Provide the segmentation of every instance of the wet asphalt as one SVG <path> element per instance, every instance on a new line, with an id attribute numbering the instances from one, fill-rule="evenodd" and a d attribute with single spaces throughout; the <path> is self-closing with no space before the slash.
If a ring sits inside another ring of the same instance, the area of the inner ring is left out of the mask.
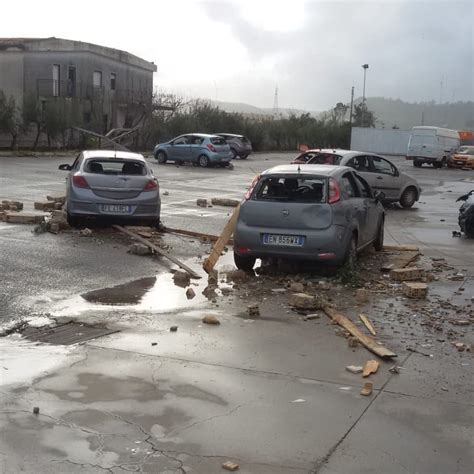
<path id="1" fill-rule="evenodd" d="M 213 303 L 201 297 L 204 279 L 192 283 L 199 297 L 189 303 L 173 284 L 167 261 L 126 254 L 128 240 L 110 230 L 99 229 L 87 238 L 76 232 L 34 235 L 30 226 L 0 224 L 0 318 L 6 320 L 38 314 L 120 326 L 122 332 L 76 347 L 74 362 L 40 375 L 21 387 L 6 391 L 0 418 L 1 439 L 0 464 L 3 472 L 107 472 L 219 473 L 223 461 L 236 461 L 243 473 L 321 472 L 329 474 L 355 472 L 471 473 L 474 415 L 471 353 L 454 351 L 444 333 L 427 332 L 420 323 L 424 302 L 405 308 L 400 322 L 401 300 L 388 296 L 361 306 L 349 301 L 337 301 L 344 313 L 356 320 L 360 312 L 367 313 L 379 332 L 378 339 L 398 353 L 395 364 L 403 367 L 397 375 L 388 371 L 394 362 L 384 362 L 374 377 L 374 396 L 359 396 L 362 379 L 344 370 L 347 365 L 361 365 L 372 356 L 362 348 L 350 349 L 324 316 L 306 322 L 288 309 L 285 296 L 258 281 L 224 298 L 220 292 Z M 424 254 L 421 264 L 428 265 L 430 258 L 444 258 L 462 277 L 461 281 L 440 280 L 430 285 L 430 302 L 442 297 L 464 309 L 474 295 L 474 242 L 452 237 L 452 230 L 458 230 L 456 197 L 474 188 L 474 172 L 424 167 L 418 170 L 400 158 L 392 158 L 400 168 L 418 179 L 424 193 L 413 210 L 387 209 L 386 243 L 417 244 Z M 163 198 L 163 222 L 168 226 L 218 234 L 230 211 L 223 207 L 197 208 L 196 198 L 228 197 L 240 198 L 254 175 L 271 166 L 288 162 L 294 154 L 258 154 L 245 161 L 234 161 L 234 170 L 153 165 L 160 181 Z M 56 165 L 73 160 L 60 158 L 1 158 L 0 163 L 0 199 L 22 200 L 26 207 L 65 186 Z M 166 235 L 162 239 L 174 254 L 196 268 L 210 246 L 188 238 Z M 249 319 L 245 308 L 252 302 L 260 303 L 261 318 Z M 205 313 L 219 317 L 221 326 L 205 326 L 200 322 Z M 472 344 L 472 326 L 456 333 L 458 339 Z M 233 263 L 229 252 L 219 262 L 221 271 Z M 31 406 L 41 405 L 41 417 L 31 417 Z M 168 332 L 171 325 L 179 325 L 177 333 Z M 415 346 L 419 353 L 406 350 Z M 143 278 L 142 283 L 127 284 Z"/>

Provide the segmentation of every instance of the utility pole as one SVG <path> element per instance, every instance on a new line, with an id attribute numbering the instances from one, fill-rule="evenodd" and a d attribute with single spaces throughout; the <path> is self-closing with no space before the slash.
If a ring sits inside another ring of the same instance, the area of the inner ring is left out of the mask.
<path id="1" fill-rule="evenodd" d="M 362 67 L 364 70 L 363 90 L 362 109 L 361 119 L 361 123 L 362 127 L 364 127 L 365 117 L 365 104 L 366 96 L 365 98 L 366 78 L 366 72 L 369 67 L 369 65 L 367 64 L 363 64 Z"/>
<path id="2" fill-rule="evenodd" d="M 279 114 L 278 94 L 278 85 L 277 87 L 276 85 L 274 94 L 273 113 L 274 117 L 277 118 Z"/>
<path id="3" fill-rule="evenodd" d="M 350 117 L 349 121 L 351 128 L 352 126 L 353 108 L 354 90 L 354 86 L 352 86 L 351 93 L 350 113 Z"/>

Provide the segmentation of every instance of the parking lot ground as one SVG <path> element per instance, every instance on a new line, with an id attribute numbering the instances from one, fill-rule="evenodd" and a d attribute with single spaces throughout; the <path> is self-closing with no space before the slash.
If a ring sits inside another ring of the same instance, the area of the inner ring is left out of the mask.
<path id="1" fill-rule="evenodd" d="M 474 187 L 473 172 L 412 167 L 410 163 L 394 157 L 395 164 L 418 179 L 424 192 L 414 209 L 387 208 L 386 243 L 417 244 L 423 254 L 418 262 L 434 276 L 427 301 L 408 301 L 381 276 L 380 267 L 390 257 L 368 252 L 361 256 L 360 282 L 347 281 L 321 272 L 311 273 L 271 268 L 234 285 L 224 275 L 232 266 L 231 250 L 219 260 L 219 291 L 208 299 L 201 294 L 207 284 L 205 277 L 192 283 L 197 296 L 188 301 L 182 288 L 174 286 L 167 261 L 127 254 L 128 239 L 109 229 L 95 229 L 89 238 L 75 232 L 33 235 L 31 226 L 0 224 L 1 303 L 0 317 L 4 324 L 22 318 L 38 324 L 53 320 L 98 323 L 121 331 L 77 346 L 51 346 L 29 343 L 16 334 L 1 339 L 0 471 L 7 473 L 85 472 L 220 473 L 224 461 L 238 462 L 241 473 L 359 473 L 469 473 L 473 464 L 474 414 L 472 364 L 472 327 L 474 296 L 474 242 L 450 235 L 457 228 L 457 197 Z M 163 198 L 163 222 L 170 227 L 219 234 L 232 208 L 198 208 L 196 198 L 228 197 L 239 199 L 255 174 L 268 167 L 290 161 L 292 154 L 256 154 L 246 161 L 236 161 L 234 170 L 153 165 L 160 181 Z M 308 291 L 318 292 L 359 325 L 358 314 L 366 314 L 377 329 L 377 340 L 397 353 L 397 359 L 381 362 L 377 373 L 369 377 L 375 388 L 369 398 L 359 394 L 366 379 L 345 370 L 347 365 L 361 365 L 376 357 L 361 346 L 350 348 L 343 332 L 322 313 L 310 321 L 288 307 L 288 283 L 302 281 Z M 56 168 L 65 158 L 10 158 L 0 158 L 0 198 L 22 200 L 27 208 L 47 194 L 62 191 L 64 175 Z M 196 239 L 167 234 L 160 238 L 173 254 L 197 270 L 210 247 Z M 354 283 L 365 286 L 369 293 L 368 302 L 356 301 Z M 216 315 L 221 324 L 213 327 L 202 323 L 203 315 Z M 246 306 L 259 303 L 260 317 L 249 317 Z M 456 326 L 457 320 L 468 320 L 468 326 Z M 455 342 L 464 344 L 463 351 L 456 350 Z M 441 257 L 444 266 L 435 271 Z M 388 371 L 394 364 L 400 373 Z"/>

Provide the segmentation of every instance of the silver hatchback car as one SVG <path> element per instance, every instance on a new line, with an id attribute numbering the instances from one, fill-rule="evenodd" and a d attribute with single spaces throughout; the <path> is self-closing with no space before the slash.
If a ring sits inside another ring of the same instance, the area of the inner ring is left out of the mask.
<path id="1" fill-rule="evenodd" d="M 352 169 L 348 167 L 325 165 L 285 165 L 271 168 L 255 178 L 247 193 L 241 206 L 234 234 L 234 258 L 236 266 L 244 271 L 252 269 L 257 258 L 274 257 L 309 260 L 338 264 L 348 263 L 353 265 L 358 251 L 372 244 L 378 252 L 382 250 L 384 234 L 384 209 L 380 202 L 383 198 L 382 193 L 374 193 L 366 181 Z"/>
<path id="2" fill-rule="evenodd" d="M 68 223 L 74 227 L 81 225 L 85 218 L 92 217 L 125 222 L 147 222 L 152 225 L 159 226 L 161 205 L 158 181 L 142 154 L 109 150 L 95 150 L 93 151 L 84 151 L 78 155 L 73 165 L 63 164 L 59 166 L 60 170 L 69 171 L 66 181 L 66 206 Z"/>

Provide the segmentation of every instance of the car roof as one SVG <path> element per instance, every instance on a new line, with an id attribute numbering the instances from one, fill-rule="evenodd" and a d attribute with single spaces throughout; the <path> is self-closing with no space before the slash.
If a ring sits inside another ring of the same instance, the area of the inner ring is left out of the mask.
<path id="1" fill-rule="evenodd" d="M 354 171 L 352 168 L 344 166 L 326 165 L 307 164 L 303 165 L 293 164 L 287 165 L 280 165 L 266 170 L 262 172 L 262 176 L 271 175 L 310 175 L 329 176 L 333 176 L 345 171 Z"/>
<path id="2" fill-rule="evenodd" d="M 315 153 L 331 153 L 341 155 L 351 152 L 348 150 L 333 148 L 317 148 L 315 149 L 309 149 L 303 152 L 302 153 L 302 154 L 310 152 Z"/>
<path id="3" fill-rule="evenodd" d="M 140 161 L 146 161 L 142 154 L 136 153 L 123 151 L 109 150 L 88 150 L 82 152 L 84 159 L 97 158 L 103 158 L 114 159 L 112 158 L 121 159 L 132 159 Z"/>
<path id="4" fill-rule="evenodd" d="M 216 137 L 217 138 L 222 138 L 215 134 L 197 133 L 184 133 L 186 134 L 178 135 L 180 136 L 175 138 L 178 138 L 182 136 L 196 136 L 206 138 Z"/>
<path id="5" fill-rule="evenodd" d="M 239 134 L 227 133 L 223 132 L 222 133 L 218 133 L 214 134 L 220 136 L 223 135 L 224 135 L 232 137 L 243 137 L 243 135 Z"/>

